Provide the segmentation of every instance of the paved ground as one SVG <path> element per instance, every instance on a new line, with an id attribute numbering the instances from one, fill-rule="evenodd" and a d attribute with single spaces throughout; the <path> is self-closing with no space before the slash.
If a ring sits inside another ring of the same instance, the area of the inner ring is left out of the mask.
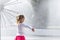
<path id="1" fill-rule="evenodd" d="M 35 29 L 35 32 L 33 32 L 29 29 L 26 28 L 24 31 L 26 38 L 26 40 L 60 40 L 60 29 Z M 1 40 L 14 40 L 15 36 L 17 32 L 17 27 L 4 27 L 2 28 L 1 29 Z"/>
<path id="2" fill-rule="evenodd" d="M 31 36 L 33 37 L 30 36 L 25 39 L 27 40 L 60 40 L 60 37 L 38 37 L 40 36 L 36 37 Z M 14 40 L 14 37 L 10 36 L 6 37 L 1 37 L 1 40 Z"/>

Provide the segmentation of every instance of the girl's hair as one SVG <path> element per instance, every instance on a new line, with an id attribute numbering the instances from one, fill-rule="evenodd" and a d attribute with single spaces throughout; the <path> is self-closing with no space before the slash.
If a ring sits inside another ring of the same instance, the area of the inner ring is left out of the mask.
<path id="1" fill-rule="evenodd" d="M 24 15 L 21 15 L 17 16 L 17 23 L 19 23 L 19 21 L 23 18 L 25 18 Z"/>

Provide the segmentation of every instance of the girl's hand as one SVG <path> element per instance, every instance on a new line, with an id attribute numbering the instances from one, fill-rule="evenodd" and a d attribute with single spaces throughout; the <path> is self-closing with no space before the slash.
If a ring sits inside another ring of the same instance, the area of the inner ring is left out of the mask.
<path id="1" fill-rule="evenodd" d="M 35 31 L 33 27 L 32 29 L 33 33 Z"/>

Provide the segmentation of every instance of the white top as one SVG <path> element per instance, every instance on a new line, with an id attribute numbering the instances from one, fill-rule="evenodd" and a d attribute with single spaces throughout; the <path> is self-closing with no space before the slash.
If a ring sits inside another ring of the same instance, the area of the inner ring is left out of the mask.
<path id="1" fill-rule="evenodd" d="M 29 27 L 27 28 L 32 29 L 32 27 L 27 25 L 23 23 L 19 23 L 18 26 L 18 34 L 16 35 L 21 35 L 21 37 L 24 33 L 23 32 L 23 27 Z"/>

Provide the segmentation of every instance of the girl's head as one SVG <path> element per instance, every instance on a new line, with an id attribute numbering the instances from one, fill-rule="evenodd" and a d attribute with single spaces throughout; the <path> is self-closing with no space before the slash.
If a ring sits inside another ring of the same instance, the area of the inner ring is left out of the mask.
<path id="1" fill-rule="evenodd" d="M 17 18 L 17 23 L 23 23 L 25 18 L 24 15 L 19 15 Z"/>

